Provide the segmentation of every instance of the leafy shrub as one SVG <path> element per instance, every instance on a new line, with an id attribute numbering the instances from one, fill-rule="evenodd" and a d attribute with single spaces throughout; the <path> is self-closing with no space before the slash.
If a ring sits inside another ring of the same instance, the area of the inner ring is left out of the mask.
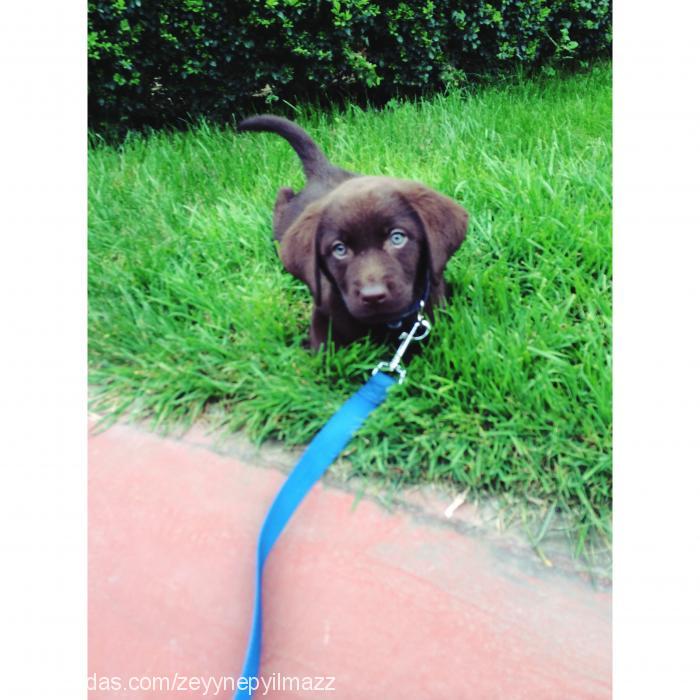
<path id="1" fill-rule="evenodd" d="M 89 121 L 92 129 L 177 125 L 201 116 L 220 122 L 235 114 L 306 98 L 317 101 L 367 98 L 379 103 L 397 94 L 418 94 L 466 84 L 476 79 L 522 67 L 556 66 L 568 61 L 580 65 L 611 50 L 611 13 L 609 0 L 500 0 L 484 1 L 428 0 L 417 2 L 354 0 L 163 0 L 151 3 L 134 0 L 101 0 L 88 2 Z"/>

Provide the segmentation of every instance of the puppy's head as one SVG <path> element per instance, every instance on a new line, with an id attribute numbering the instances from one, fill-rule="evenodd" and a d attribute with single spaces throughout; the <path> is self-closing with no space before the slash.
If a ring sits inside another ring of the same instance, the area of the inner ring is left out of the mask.
<path id="1" fill-rule="evenodd" d="M 440 281 L 446 263 L 465 238 L 468 213 L 452 200 L 416 182 L 383 177 L 358 177 L 345 182 L 322 199 L 309 206 L 284 235 L 281 247 L 281 256 L 287 270 L 307 284 L 319 305 L 334 288 L 350 313 L 357 320 L 370 324 L 388 321 L 412 305 L 422 293 L 428 275 L 436 285 Z"/>

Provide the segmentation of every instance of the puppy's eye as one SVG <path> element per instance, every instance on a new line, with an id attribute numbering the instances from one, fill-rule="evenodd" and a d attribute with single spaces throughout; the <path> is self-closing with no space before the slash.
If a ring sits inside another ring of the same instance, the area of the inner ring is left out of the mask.
<path id="1" fill-rule="evenodd" d="M 332 247 L 332 253 L 335 258 L 341 259 L 347 256 L 348 252 L 348 248 L 341 242 L 336 242 Z"/>
<path id="2" fill-rule="evenodd" d="M 402 230 L 398 229 L 391 230 L 389 235 L 389 239 L 391 243 L 394 247 L 402 247 L 406 243 L 408 239 L 406 234 Z"/>

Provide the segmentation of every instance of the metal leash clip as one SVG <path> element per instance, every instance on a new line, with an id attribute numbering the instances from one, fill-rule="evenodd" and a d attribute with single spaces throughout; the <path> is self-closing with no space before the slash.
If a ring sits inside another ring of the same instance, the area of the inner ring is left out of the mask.
<path id="1" fill-rule="evenodd" d="M 382 361 L 373 369 L 372 374 L 373 375 L 380 371 L 395 372 L 399 375 L 398 384 L 402 384 L 405 379 L 407 372 L 405 368 L 401 365 L 401 361 L 411 342 L 418 341 L 425 339 L 430 332 L 432 327 L 430 322 L 422 315 L 425 304 L 422 300 L 413 326 L 410 331 L 401 333 L 398 339 L 402 341 L 390 362 Z M 422 328 L 422 334 L 418 334 Z"/>

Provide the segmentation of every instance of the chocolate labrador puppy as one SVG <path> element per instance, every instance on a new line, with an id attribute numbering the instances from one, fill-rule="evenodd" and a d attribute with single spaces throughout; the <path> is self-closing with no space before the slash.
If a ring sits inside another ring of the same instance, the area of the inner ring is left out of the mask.
<path id="1" fill-rule="evenodd" d="M 262 115 L 246 119 L 238 124 L 238 131 L 267 131 L 276 133 L 287 140 L 300 158 L 306 178 L 306 186 L 296 195 L 288 186 L 279 190 L 274 207 L 273 228 L 284 267 L 309 287 L 315 302 L 311 323 L 311 348 L 318 349 L 329 336 L 338 344 L 347 344 L 366 334 L 381 338 L 411 327 L 423 301 L 428 313 L 445 295 L 443 271 L 448 260 L 464 240 L 468 219 L 468 213 L 456 202 L 417 182 L 381 176 L 362 176 L 332 165 L 308 134 L 293 122 L 276 116 Z"/>

